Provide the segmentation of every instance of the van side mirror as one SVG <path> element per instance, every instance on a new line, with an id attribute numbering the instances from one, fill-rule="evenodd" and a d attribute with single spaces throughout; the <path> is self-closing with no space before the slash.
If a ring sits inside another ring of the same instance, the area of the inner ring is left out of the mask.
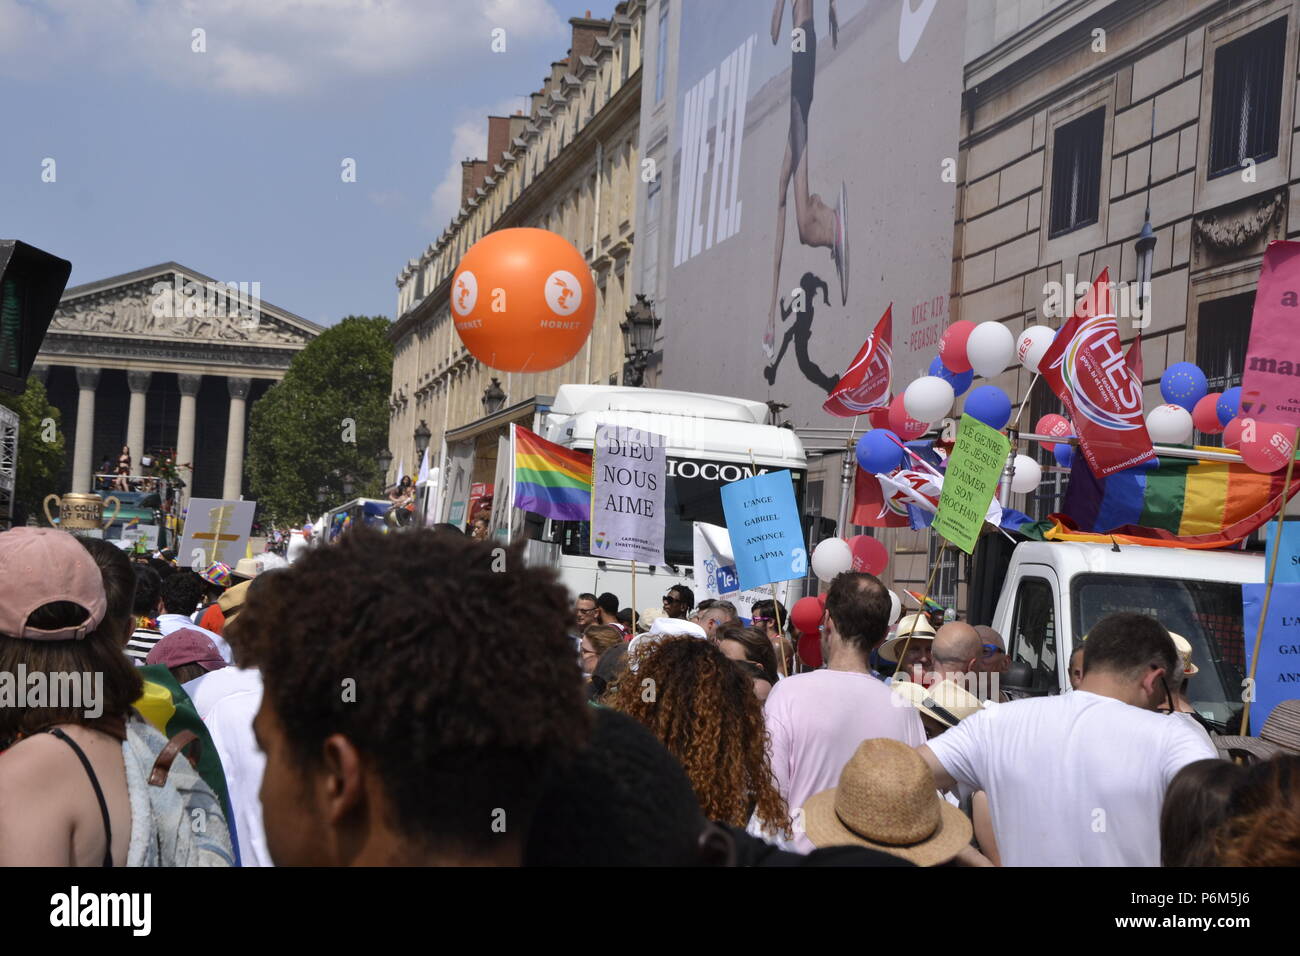
<path id="1" fill-rule="evenodd" d="M 1002 676 L 1001 687 L 1009 699 L 1018 699 L 1033 696 L 1040 696 L 1033 689 L 1033 667 L 1025 661 L 1012 661 Z"/>

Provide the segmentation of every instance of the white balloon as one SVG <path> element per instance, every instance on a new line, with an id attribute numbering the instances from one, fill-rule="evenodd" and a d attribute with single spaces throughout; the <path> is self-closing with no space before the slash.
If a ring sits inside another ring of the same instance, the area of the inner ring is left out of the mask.
<path id="1" fill-rule="evenodd" d="M 1014 463 L 1014 474 L 1011 481 L 1011 488 L 1014 493 L 1029 493 L 1036 489 L 1041 479 L 1041 467 L 1037 461 L 1025 455 L 1016 455 Z"/>
<path id="2" fill-rule="evenodd" d="M 898 622 L 902 612 L 902 607 L 901 602 L 897 595 L 892 589 L 888 591 L 891 603 L 891 609 L 888 623 L 892 626 Z"/>
<path id="3" fill-rule="evenodd" d="M 1182 406 L 1170 404 L 1165 404 L 1154 407 L 1147 417 L 1147 428 L 1152 441 L 1164 444 L 1185 444 L 1191 441 L 1193 430 L 1193 422 L 1191 414 Z"/>
<path id="4" fill-rule="evenodd" d="M 977 324 L 967 340 L 967 357 L 976 374 L 986 378 L 998 375 L 1011 363 L 1016 347 L 1015 339 L 1008 327 L 997 321 L 987 321 Z"/>
<path id="5" fill-rule="evenodd" d="M 846 541 L 838 537 L 825 539 L 814 549 L 811 562 L 814 573 L 820 580 L 829 584 L 838 574 L 850 570 L 852 565 L 852 555 L 850 547 Z"/>
<path id="6" fill-rule="evenodd" d="M 937 376 L 923 376 L 910 383 L 904 391 L 904 406 L 908 415 L 916 421 L 931 424 L 943 418 L 951 409 L 955 400 L 955 394 L 951 383 Z"/>
<path id="7" fill-rule="evenodd" d="M 1016 344 L 1016 354 L 1023 366 L 1030 371 L 1036 374 L 1040 372 L 1040 363 L 1046 352 L 1053 342 L 1056 332 L 1049 327 L 1040 325 L 1027 327 L 1020 335 Z"/>

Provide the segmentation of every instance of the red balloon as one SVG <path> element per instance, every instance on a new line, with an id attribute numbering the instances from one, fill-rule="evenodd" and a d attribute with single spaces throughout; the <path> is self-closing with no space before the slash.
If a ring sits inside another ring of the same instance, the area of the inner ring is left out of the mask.
<path id="1" fill-rule="evenodd" d="M 948 327 L 942 336 L 939 355 L 943 365 L 952 373 L 961 373 L 972 370 L 972 366 L 967 356 L 967 342 L 976 325 L 972 320 L 959 320 Z"/>
<path id="2" fill-rule="evenodd" d="M 1249 418 L 1242 420 L 1240 450 L 1244 463 L 1253 470 L 1263 473 L 1274 473 L 1285 467 L 1289 458 L 1295 454 L 1294 431 L 1291 427 Z"/>
<path id="3" fill-rule="evenodd" d="M 490 368 L 510 372 L 538 372 L 557 368 L 574 359 L 588 338 L 595 318 L 596 292 L 590 268 L 581 253 L 563 237 L 547 230 L 532 228 L 513 228 L 493 231 L 476 242 L 463 256 L 452 279 L 451 312 L 457 333 L 470 353 Z"/>
<path id="4" fill-rule="evenodd" d="M 880 428 L 893 430 L 893 426 L 890 423 L 890 407 L 879 407 L 868 410 L 867 416 L 872 428 L 875 429 Z"/>
<path id="5" fill-rule="evenodd" d="M 1212 392 L 1207 394 L 1198 401 L 1194 407 L 1192 415 L 1195 428 L 1204 434 L 1220 434 L 1225 430 L 1218 417 L 1216 407 L 1222 393 Z"/>
<path id="6" fill-rule="evenodd" d="M 823 612 L 820 602 L 815 597 L 803 597 L 796 602 L 790 612 L 790 621 L 800 633 L 806 635 L 817 635 Z"/>
<path id="7" fill-rule="evenodd" d="M 1223 430 L 1223 435 L 1224 447 L 1232 449 L 1239 449 L 1241 444 L 1243 427 L 1243 421 L 1240 415 L 1230 420 L 1226 427 Z"/>
<path id="8" fill-rule="evenodd" d="M 852 561 L 851 570 L 858 572 L 866 572 L 875 575 L 880 574 L 888 564 L 889 555 L 885 546 L 877 539 L 869 535 L 859 535 L 852 538 L 848 541 L 852 555 Z"/>
<path id="9" fill-rule="evenodd" d="M 1073 434 L 1073 428 L 1069 420 L 1060 415 L 1052 413 L 1041 417 L 1035 427 L 1035 434 L 1063 437 Z M 1044 441 L 1039 444 L 1049 452 L 1054 452 L 1057 443 Z"/>
<path id="10" fill-rule="evenodd" d="M 908 416 L 903 403 L 903 397 L 900 393 L 891 400 L 888 411 L 888 429 L 892 431 L 904 441 L 910 441 L 923 435 L 928 429 L 928 424 L 917 421 Z"/>
<path id="11" fill-rule="evenodd" d="M 816 634 L 805 634 L 800 639 L 798 645 L 798 652 L 801 659 L 808 668 L 819 668 L 822 664 L 822 657 L 820 636 Z"/>
<path id="12" fill-rule="evenodd" d="M 819 603 L 823 610 L 824 610 L 827 598 L 827 595 L 824 591 L 816 596 Z"/>

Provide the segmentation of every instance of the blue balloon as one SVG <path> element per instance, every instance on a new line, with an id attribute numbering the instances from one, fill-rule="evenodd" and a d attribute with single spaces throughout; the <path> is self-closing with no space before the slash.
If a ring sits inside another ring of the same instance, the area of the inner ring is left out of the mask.
<path id="1" fill-rule="evenodd" d="M 900 467 L 903 461 L 904 452 L 900 438 L 892 430 L 879 428 L 868 431 L 859 439 L 856 449 L 856 456 L 859 464 L 868 474 L 891 473 Z"/>
<path id="2" fill-rule="evenodd" d="M 1179 362 L 1169 367 L 1161 377 L 1160 386 L 1161 394 L 1166 403 L 1178 405 L 1191 412 L 1198 401 L 1206 395 L 1208 391 L 1206 376 L 1200 368 L 1191 362 Z"/>
<path id="3" fill-rule="evenodd" d="M 1006 426 L 1011 416 L 1012 403 L 1005 391 L 995 385 L 983 385 L 971 391 L 964 404 L 963 411 L 992 428 L 999 430 Z"/>
<path id="4" fill-rule="evenodd" d="M 1073 446 L 1063 443 L 1059 443 L 1054 446 L 1054 456 L 1058 465 L 1063 468 L 1070 468 L 1072 465 L 1074 451 Z"/>
<path id="5" fill-rule="evenodd" d="M 1240 386 L 1235 386 L 1224 391 L 1216 404 L 1216 413 L 1221 424 L 1225 426 L 1238 415 L 1242 390 Z"/>
<path id="6" fill-rule="evenodd" d="M 973 382 L 974 374 L 973 369 L 960 373 L 956 373 L 948 369 L 942 362 L 941 358 L 936 356 L 932 361 L 929 368 L 929 374 L 943 379 L 952 385 L 955 397 L 964 394 Z"/>

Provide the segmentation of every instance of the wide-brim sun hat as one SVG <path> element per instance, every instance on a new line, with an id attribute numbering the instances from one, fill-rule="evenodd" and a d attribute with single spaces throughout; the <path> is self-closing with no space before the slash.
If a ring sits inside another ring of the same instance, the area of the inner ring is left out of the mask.
<path id="1" fill-rule="evenodd" d="M 905 615 L 901 617 L 896 627 L 895 636 L 885 641 L 881 646 L 878 652 L 881 658 L 887 661 L 898 663 L 897 655 L 903 644 L 908 641 L 927 640 L 932 641 L 936 634 L 926 615 L 918 612 Z"/>
<path id="2" fill-rule="evenodd" d="M 1261 760 L 1268 760 L 1281 754 L 1300 755 L 1300 700 L 1286 700 L 1278 703 L 1265 721 L 1258 736 L 1230 736 L 1214 735 L 1211 740 L 1224 757 L 1231 757 L 1233 751 L 1244 751 Z"/>
<path id="3" fill-rule="evenodd" d="M 954 727 L 960 721 L 984 709 L 982 702 L 965 688 L 950 680 L 939 682 L 928 688 L 909 680 L 895 679 L 890 686 L 893 692 L 919 711 L 948 727 Z"/>
<path id="4" fill-rule="evenodd" d="M 945 801 L 935 789 L 932 772 L 914 749 L 896 740 L 881 738 L 863 741 L 841 773 L 837 787 L 810 796 L 803 806 L 807 838 L 818 847 L 853 845 L 864 846 L 897 856 L 920 866 L 934 866 L 950 861 L 971 843 L 972 824 L 961 810 Z"/>

